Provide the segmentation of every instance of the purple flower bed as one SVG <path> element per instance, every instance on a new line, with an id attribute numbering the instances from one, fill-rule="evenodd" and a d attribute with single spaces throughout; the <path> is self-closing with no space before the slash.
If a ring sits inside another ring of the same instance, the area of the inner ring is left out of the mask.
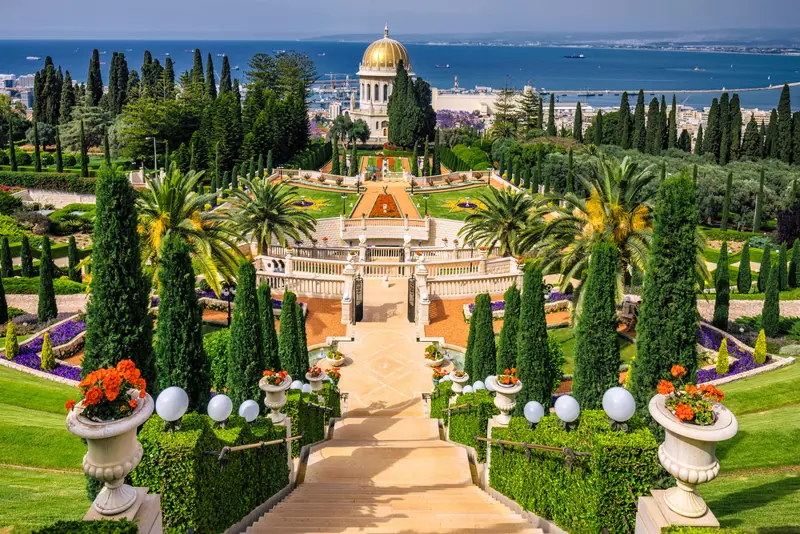
<path id="1" fill-rule="evenodd" d="M 763 366 L 764 364 L 758 364 L 754 359 L 753 352 L 742 348 L 735 343 L 728 343 L 728 350 L 730 355 L 738 360 L 731 362 L 728 373 L 723 375 L 717 374 L 714 367 L 698 370 L 696 374 L 696 383 L 702 383 L 721 378 L 731 376 Z M 713 350 L 718 350 L 722 341 L 723 336 L 718 332 L 712 330 L 705 325 L 701 324 L 698 330 L 698 343 L 704 347 Z"/>
<path id="2" fill-rule="evenodd" d="M 545 302 L 550 303 L 565 300 L 571 301 L 573 297 L 572 294 L 567 294 L 561 293 L 557 291 L 553 291 L 545 297 Z"/>
<path id="3" fill-rule="evenodd" d="M 505 302 L 501 300 L 502 301 L 492 301 L 490 304 L 492 312 L 504 310 Z M 469 305 L 469 309 L 470 313 L 474 313 L 475 303 Z"/>
<path id="4" fill-rule="evenodd" d="M 550 303 L 565 300 L 572 301 L 572 295 L 569 295 L 554 291 L 549 294 L 545 296 L 545 302 Z M 504 310 L 505 304 L 506 303 L 502 300 L 498 301 L 491 301 L 491 310 L 492 312 Z M 474 314 L 475 303 L 468 305 L 469 312 Z"/>
<path id="5" fill-rule="evenodd" d="M 73 339 L 86 329 L 86 325 L 85 321 L 79 320 L 74 320 L 62 324 L 49 331 L 51 343 L 53 347 L 65 344 Z M 20 355 L 36 354 L 40 352 L 43 344 L 44 335 L 36 337 L 34 340 L 24 342 L 20 347 Z"/>
<path id="6" fill-rule="evenodd" d="M 64 378 L 77 381 L 81 381 L 81 368 L 69 366 L 56 362 L 56 368 L 50 371 L 43 371 L 43 372 Z M 13 362 L 41 372 L 41 361 L 39 355 L 35 353 L 30 354 L 21 354 L 12 360 Z"/>

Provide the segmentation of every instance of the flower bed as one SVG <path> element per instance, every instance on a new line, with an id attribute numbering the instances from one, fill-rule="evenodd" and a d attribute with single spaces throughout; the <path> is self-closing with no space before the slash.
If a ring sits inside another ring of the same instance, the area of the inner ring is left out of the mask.
<path id="1" fill-rule="evenodd" d="M 373 205 L 369 215 L 370 218 L 402 218 L 398 207 L 394 199 L 393 195 L 384 193 L 379 194 Z"/>
<path id="2" fill-rule="evenodd" d="M 713 351 L 718 351 L 724 335 L 728 340 L 728 349 L 730 357 L 735 358 L 730 364 L 728 373 L 721 375 L 717 374 L 715 366 L 712 366 L 698 370 L 696 374 L 696 381 L 698 384 L 732 376 L 765 366 L 769 363 L 772 357 L 768 355 L 767 361 L 763 364 L 759 364 L 755 362 L 753 352 L 744 348 L 741 343 L 730 335 L 726 335 L 704 323 L 700 323 L 698 330 L 698 344 Z"/>
<path id="3" fill-rule="evenodd" d="M 49 330 L 50 337 L 53 347 L 57 347 L 66 344 L 86 330 L 86 321 L 78 319 L 62 323 Z M 41 335 L 26 341 L 20 345 L 20 355 L 37 353 L 41 351 L 44 337 Z"/>
<path id="4" fill-rule="evenodd" d="M 568 295 L 557 292 L 552 292 L 545 297 L 545 313 L 552 313 L 565 310 L 569 308 L 569 303 L 572 299 L 572 295 Z M 492 317 L 496 320 L 504 318 L 504 312 L 505 302 L 501 300 L 491 302 Z M 469 322 L 474 311 L 475 303 L 464 305 L 463 309 L 465 321 Z"/>

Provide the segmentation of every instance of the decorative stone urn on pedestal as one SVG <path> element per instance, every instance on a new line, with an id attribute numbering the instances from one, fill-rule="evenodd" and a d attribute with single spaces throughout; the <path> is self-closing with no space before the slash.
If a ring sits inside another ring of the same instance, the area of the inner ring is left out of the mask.
<path id="1" fill-rule="evenodd" d="M 452 390 L 456 395 L 460 395 L 463 391 L 463 387 L 469 380 L 469 375 L 465 373 L 463 377 L 458 377 L 453 373 L 451 373 L 450 376 L 452 383 Z"/>
<path id="2" fill-rule="evenodd" d="M 344 365 L 345 359 L 344 357 L 337 359 L 332 358 L 328 355 L 326 355 L 325 360 L 331 367 L 338 368 Z"/>
<path id="3" fill-rule="evenodd" d="M 292 377 L 287 375 L 286 379 L 278 385 L 272 385 L 268 383 L 265 376 L 259 382 L 259 388 L 266 392 L 265 404 L 270 410 L 269 419 L 275 424 L 283 422 L 287 415 L 280 413 L 281 408 L 286 404 L 286 391 L 290 386 L 292 381 Z"/>
<path id="4" fill-rule="evenodd" d="M 521 390 L 523 385 L 521 381 L 517 381 L 517 383 L 512 385 L 505 385 L 498 382 L 496 378 L 491 377 L 493 387 L 496 393 L 494 401 L 494 405 L 499 409 L 501 413 L 494 416 L 494 420 L 499 424 L 505 426 L 509 424 L 511 419 L 511 413 L 514 409 L 516 405 L 516 396 Z"/>
<path id="5" fill-rule="evenodd" d="M 666 396 L 656 394 L 649 403 L 649 413 L 665 430 L 665 441 L 660 446 L 658 452 L 659 461 L 670 474 L 676 478 L 678 486 L 665 491 L 664 499 L 669 509 L 682 516 L 690 518 L 697 518 L 703 516 L 708 508 L 706 504 L 695 490 L 697 484 L 709 482 L 718 476 L 720 465 L 715 455 L 716 443 L 732 438 L 738 432 L 738 423 L 732 412 L 720 404 L 714 406 L 715 421 L 713 425 L 702 426 L 679 421 L 665 405 Z"/>
<path id="6" fill-rule="evenodd" d="M 133 487 L 124 483 L 125 477 L 139 464 L 144 450 L 137 439 L 136 429 L 146 422 L 154 410 L 154 402 L 149 393 L 141 400 L 136 390 L 131 390 L 130 395 L 137 400 L 137 406 L 129 417 L 107 422 L 90 420 L 82 415 L 82 402 L 69 412 L 66 419 L 66 427 L 72 434 L 87 440 L 88 450 L 83 459 L 83 467 L 86 474 L 99 481 L 104 482 L 104 486 L 93 502 L 93 508 L 102 515 L 117 515 L 129 509 L 137 499 L 137 494 Z"/>
<path id="7" fill-rule="evenodd" d="M 325 374 L 323 373 L 315 377 L 308 373 L 304 376 L 311 386 L 312 392 L 317 393 L 322 390 Z"/>

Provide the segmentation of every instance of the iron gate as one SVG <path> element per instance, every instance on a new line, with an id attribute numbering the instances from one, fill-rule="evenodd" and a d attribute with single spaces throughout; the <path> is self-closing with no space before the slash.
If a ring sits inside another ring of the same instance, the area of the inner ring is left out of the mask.
<path id="1" fill-rule="evenodd" d="M 363 279 L 360 274 L 355 275 L 353 286 L 353 293 L 351 313 L 351 323 L 354 324 L 363 320 Z"/>
<path id="2" fill-rule="evenodd" d="M 408 302 L 407 317 L 409 322 L 414 323 L 416 322 L 416 278 L 412 276 L 413 277 L 408 278 Z"/>

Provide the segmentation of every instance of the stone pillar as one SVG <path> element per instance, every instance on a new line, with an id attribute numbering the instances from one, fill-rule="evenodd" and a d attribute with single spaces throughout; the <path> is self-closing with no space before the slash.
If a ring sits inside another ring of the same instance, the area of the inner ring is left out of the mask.
<path id="1" fill-rule="evenodd" d="M 409 262 L 413 261 L 411 247 L 411 241 L 412 239 L 410 234 L 407 231 L 403 238 L 404 242 L 403 246 L 404 250 L 404 258 L 405 262 Z"/>
<path id="2" fill-rule="evenodd" d="M 367 239 L 367 235 L 365 231 L 359 235 L 359 260 L 363 262 L 366 261 Z"/>
<path id="3" fill-rule="evenodd" d="M 427 279 L 429 272 L 424 264 L 424 260 L 421 258 L 415 270 L 416 285 L 418 300 L 417 324 L 424 325 L 430 324 L 429 315 L 429 311 L 430 303 L 427 286 Z"/>
<path id="4" fill-rule="evenodd" d="M 341 324 L 350 324 L 352 319 L 351 314 L 351 304 L 353 296 L 353 292 L 354 280 L 356 273 L 352 260 L 351 259 L 343 270 L 344 282 L 344 287 L 343 296 L 341 300 Z"/>
<path id="5" fill-rule="evenodd" d="M 538 187 L 538 193 L 540 194 L 544 194 L 544 185 L 542 184 L 541 183 Z"/>
<path id="6" fill-rule="evenodd" d="M 285 274 L 289 275 L 293 274 L 293 259 L 292 261 L 293 256 L 291 250 L 288 250 L 285 257 L 284 261 L 285 267 Z"/>
<path id="7" fill-rule="evenodd" d="M 487 270 L 487 264 L 488 250 L 483 247 L 479 250 L 479 254 L 478 273 L 481 274 L 486 274 Z"/>

